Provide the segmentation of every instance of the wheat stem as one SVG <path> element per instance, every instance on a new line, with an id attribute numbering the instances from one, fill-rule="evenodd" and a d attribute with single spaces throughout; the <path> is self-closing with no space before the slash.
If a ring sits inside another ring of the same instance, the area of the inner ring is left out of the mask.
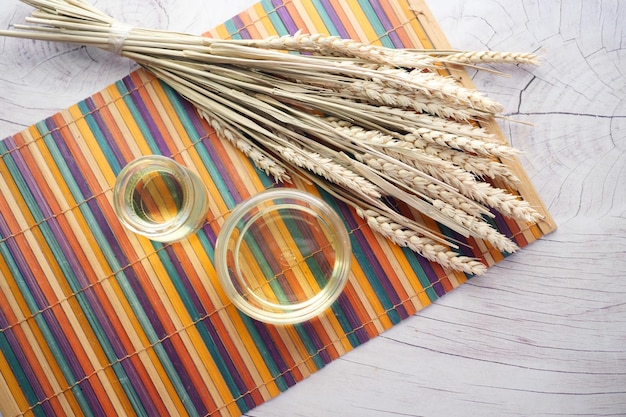
<path id="1" fill-rule="evenodd" d="M 14 31 L 0 31 L 0 35 L 77 43 L 106 49 L 134 60 L 189 100 L 222 138 L 231 142 L 254 162 L 257 167 L 280 181 L 290 181 L 292 171 L 309 179 L 356 209 L 371 227 L 398 244 L 408 247 L 445 267 L 480 274 L 486 267 L 474 259 L 461 256 L 449 249 L 455 243 L 387 206 L 388 198 L 397 200 L 464 235 L 472 235 L 488 241 L 501 250 L 510 252 L 515 249 L 512 243 L 480 218 L 491 214 L 486 206 L 523 221 L 537 221 L 540 215 L 515 195 L 475 178 L 487 176 L 510 185 L 517 179 L 497 158 L 514 158 L 518 152 L 473 123 L 496 115 L 503 109 L 500 104 L 475 90 L 464 87 L 451 78 L 435 72 L 447 61 L 471 66 L 477 63 L 536 63 L 534 55 L 490 52 L 396 50 L 329 36 L 303 34 L 260 40 L 223 40 L 124 25 L 91 6 L 84 0 L 21 0 L 37 9 L 24 25 L 16 25 Z M 282 53 L 294 50 L 305 54 Z"/>

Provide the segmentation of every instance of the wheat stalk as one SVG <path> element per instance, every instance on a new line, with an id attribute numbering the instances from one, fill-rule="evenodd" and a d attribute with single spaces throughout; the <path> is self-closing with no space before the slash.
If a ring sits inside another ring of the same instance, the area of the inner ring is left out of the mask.
<path id="1" fill-rule="evenodd" d="M 453 251 L 457 243 L 394 210 L 387 202 L 394 199 L 464 235 L 487 240 L 500 250 L 512 252 L 516 245 L 491 227 L 482 217 L 492 215 L 485 207 L 492 207 L 506 215 L 527 221 L 536 221 L 541 216 L 515 195 L 475 178 L 486 176 L 510 185 L 517 179 L 497 158 L 515 158 L 518 152 L 474 123 L 495 116 L 503 109 L 499 103 L 436 72 L 442 63 L 452 62 L 471 66 L 482 63 L 535 64 L 536 56 L 529 54 L 444 51 L 396 50 L 335 37 L 304 33 L 258 40 L 225 40 L 128 26 L 99 11 L 84 0 L 21 0 L 36 9 L 25 25 L 15 25 L 12 31 L 0 31 L 0 35 L 74 43 L 101 48 L 134 60 L 189 100 L 222 138 L 231 142 L 254 162 L 256 166 L 279 181 L 289 182 L 293 173 L 306 178 L 350 205 L 372 228 L 399 245 L 407 247 L 446 267 L 470 273 L 482 273 L 486 267 L 480 262 Z M 286 51 L 306 52 L 297 55 Z"/>
<path id="2" fill-rule="evenodd" d="M 474 174 L 480 177 L 488 177 L 492 179 L 498 179 L 502 181 L 507 185 L 511 186 L 515 186 L 520 180 L 507 166 L 496 160 L 490 158 L 473 155 L 444 147 L 439 145 L 429 144 L 424 144 L 420 143 L 418 147 L 414 141 L 413 145 L 421 149 L 428 154 L 453 163 L 465 170 Z"/>
<path id="3" fill-rule="evenodd" d="M 199 111 L 200 115 L 207 120 L 218 136 L 234 144 L 241 152 L 252 160 L 255 166 L 274 178 L 278 182 L 285 182 L 290 183 L 291 179 L 284 164 L 278 161 L 253 144 L 247 137 L 240 132 L 229 128 L 215 116 L 203 111 Z"/>
<path id="4" fill-rule="evenodd" d="M 539 220 L 542 216 L 526 202 L 504 190 L 483 182 L 477 181 L 473 175 L 449 159 L 445 158 L 424 158 L 428 155 L 423 149 L 398 146 L 394 138 L 375 131 L 368 132 L 358 127 L 350 126 L 345 123 L 341 124 L 331 120 L 337 129 L 349 132 L 352 137 L 383 147 L 386 153 L 395 156 L 397 160 L 404 161 L 420 169 L 433 177 L 453 186 L 463 195 L 485 204 L 502 212 L 507 215 L 516 219 L 530 222 Z M 372 159 L 365 156 L 359 156 L 372 166 Z M 385 166 L 384 162 L 376 161 L 377 166 Z M 388 163 L 385 171 L 389 172 L 391 168 Z M 506 178 L 513 174 L 507 173 Z M 479 169 L 484 170 L 484 166 Z"/>
<path id="5" fill-rule="evenodd" d="M 464 64 L 475 63 L 515 64 L 528 65 L 539 65 L 539 59 L 536 54 L 528 53 L 518 53 L 494 51 L 466 51 L 464 52 L 457 52 L 446 55 L 444 60 L 447 62 Z"/>
<path id="6" fill-rule="evenodd" d="M 421 236 L 419 233 L 389 219 L 373 210 L 357 210 L 357 214 L 366 221 L 372 229 L 396 244 L 403 247 L 406 247 L 420 254 L 428 260 L 441 264 L 443 267 L 464 272 L 470 274 L 475 274 L 479 275 L 485 272 L 486 268 L 483 264 L 473 258 L 459 255 L 458 253 L 450 250 L 444 246 L 435 242 L 429 238 Z"/>

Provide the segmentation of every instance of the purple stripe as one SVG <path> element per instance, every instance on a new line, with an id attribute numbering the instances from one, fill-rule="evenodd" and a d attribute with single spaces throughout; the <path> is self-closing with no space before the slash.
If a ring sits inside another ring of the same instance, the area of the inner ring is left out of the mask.
<path id="1" fill-rule="evenodd" d="M 263 354 L 263 347 L 270 356 L 288 387 L 295 385 L 296 381 L 291 371 L 287 365 L 281 353 L 268 330 L 267 326 L 271 326 L 250 318 L 263 342 L 263 346 L 256 345 Z"/>
<path id="2" fill-rule="evenodd" d="M 404 47 L 404 46 L 398 35 L 395 31 L 396 28 L 391 24 L 390 20 L 386 14 L 384 10 L 380 4 L 379 0 L 369 0 L 370 3 L 381 23 L 387 32 L 389 37 L 394 45 L 394 47 L 399 49 Z"/>
<path id="3" fill-rule="evenodd" d="M 104 416 L 103 411 L 91 384 L 86 378 L 87 375 L 82 367 L 70 342 L 62 327 L 58 321 L 56 316 L 52 310 L 49 309 L 42 312 L 42 316 L 54 338 L 57 345 L 65 357 L 65 362 L 72 374 L 73 379 L 68 381 L 71 385 L 78 381 L 81 391 L 90 406 L 90 409 L 98 415 Z"/>
<path id="4" fill-rule="evenodd" d="M 421 266 L 425 273 L 428 280 L 431 284 L 431 286 L 437 295 L 439 297 L 443 296 L 446 292 L 442 284 L 440 279 L 437 274 L 433 268 L 432 264 L 427 259 L 423 257 L 418 254 L 415 254 L 415 257 Z"/>
<path id="5" fill-rule="evenodd" d="M 337 300 L 338 305 L 340 306 L 344 316 L 350 325 L 352 332 L 357 338 L 360 344 L 364 343 L 370 339 L 370 337 L 364 327 L 363 324 L 358 316 L 354 307 L 345 293 L 342 293 Z M 348 335 L 348 331 L 344 330 Z"/>
<path id="6" fill-rule="evenodd" d="M 249 31 L 239 15 L 232 17 L 231 21 L 235 26 L 238 30 L 237 34 L 238 34 L 244 39 L 249 39 L 252 37 Z M 232 33 L 231 36 L 233 35 Z"/>
<path id="7" fill-rule="evenodd" d="M 21 368 L 35 394 L 37 401 L 41 402 L 41 407 L 45 410 L 45 415 L 54 416 L 52 405 L 47 401 L 49 396 L 46 394 L 40 383 L 38 376 L 33 370 L 29 361 L 23 352 L 32 350 L 27 346 L 22 346 L 15 335 L 13 329 L 10 329 L 3 332 L 13 352 L 19 363 L 19 367 Z M 12 366 L 16 366 L 17 364 L 12 364 Z"/>
<path id="8" fill-rule="evenodd" d="M 498 211 L 494 209 L 490 209 L 491 213 L 495 215 L 494 219 L 493 220 L 498 230 L 502 233 L 509 238 L 513 238 L 513 234 L 502 214 Z"/>
<path id="9" fill-rule="evenodd" d="M 148 296 L 134 271 L 130 268 L 127 268 L 120 274 L 126 278 L 126 282 L 130 285 L 132 291 L 140 305 L 138 306 L 133 304 L 133 299 L 128 300 L 135 311 L 137 316 L 145 315 L 149 322 L 151 329 L 143 329 L 149 334 L 150 330 L 154 331 L 154 336 L 149 336 L 150 339 L 155 338 L 158 340 L 166 339 L 169 335 L 166 331 L 155 310 L 154 306 L 152 305 Z M 119 277 L 117 281 L 122 281 Z"/>
<path id="10" fill-rule="evenodd" d="M 8 330 L 16 324 L 17 323 L 11 323 L 5 313 L 3 308 L 1 306 L 0 309 L 0 333 L 2 333 L 7 330 Z M 0 260 L 4 258 L 0 251 Z M 2 218 L 0 213 L 0 225 L 2 222 Z M 0 243 L 1 246 L 3 244 L 1 243 Z M 5 308 L 7 308 L 6 305 Z M 1 225 L 0 228 L 1 230 Z"/>
<path id="11" fill-rule="evenodd" d="M 36 307 L 40 311 L 31 311 L 31 313 L 35 314 L 49 306 L 49 303 L 38 284 L 37 280 L 22 253 L 22 252 L 14 238 L 6 240 L 6 244 L 19 271 L 19 276 L 13 276 L 17 279 L 22 278 L 23 283 L 28 287 L 28 294 L 31 295 L 36 305 Z"/>
<path id="12" fill-rule="evenodd" d="M 170 261 L 170 265 L 173 266 L 176 271 L 176 276 L 170 277 L 179 281 L 184 285 L 186 295 L 191 301 L 198 317 L 200 317 L 208 315 L 206 310 L 202 302 L 199 298 L 195 289 L 189 279 L 182 265 L 183 261 L 176 255 L 172 246 L 165 247 L 165 251 Z M 191 310 L 188 306 L 186 310 Z M 189 312 L 193 315 L 193 311 Z"/>
<path id="13" fill-rule="evenodd" d="M 102 137 L 105 139 L 108 146 L 115 159 L 120 166 L 125 166 L 126 161 L 115 137 L 99 111 L 93 98 L 89 97 L 83 102 L 90 111 L 90 114 L 84 116 L 87 118 L 91 117 L 96 124 Z M 89 127 L 93 129 L 93 125 Z"/>
<path id="14" fill-rule="evenodd" d="M 228 373 L 233 379 L 240 395 L 248 391 L 245 381 L 241 378 L 240 373 L 233 361 L 219 334 L 211 320 L 218 316 L 214 315 L 211 318 L 202 320 L 202 324 L 208 332 L 219 354 L 220 358 L 228 369 Z M 179 279 L 185 288 L 185 296 L 190 299 L 193 304 L 193 308 L 196 310 L 195 317 L 209 316 L 197 294 L 195 289 L 187 277 L 187 275 L 182 266 L 182 262 L 178 259 L 172 247 L 168 246 L 165 250 L 171 261 L 171 265 L 176 269 L 176 277 L 171 277 L 174 279 Z M 194 317 L 194 313 L 188 305 L 187 309 Z M 186 385 L 192 386 L 191 381 Z M 249 398 L 245 397 L 246 404 Z"/>
<path id="15" fill-rule="evenodd" d="M 227 190 L 219 189 L 220 193 L 228 192 L 237 204 L 244 199 L 233 179 L 229 174 L 225 164 L 229 161 L 222 160 L 213 142 L 215 138 L 211 139 L 203 139 L 202 143 L 214 164 L 218 172 L 220 179 L 222 179 Z M 218 185 L 219 182 L 215 181 Z"/>
<path id="16" fill-rule="evenodd" d="M 321 5 L 327 13 L 332 22 L 336 29 L 340 37 L 346 39 L 351 38 L 341 19 L 334 8 L 331 4 L 329 0 L 320 0 Z"/>
<path id="17" fill-rule="evenodd" d="M 218 234 L 218 232 L 215 232 L 211 226 L 211 222 L 207 222 L 202 228 L 202 230 L 206 235 L 210 243 L 212 248 L 215 248 L 216 243 Z M 215 217 L 219 217 L 219 213 L 218 216 L 213 216 Z"/>
<path id="18" fill-rule="evenodd" d="M 246 386 L 245 382 L 241 376 L 241 374 L 231 357 L 228 350 L 225 346 L 218 333 L 212 320 L 219 320 L 219 315 L 213 315 L 207 319 L 202 320 L 202 324 L 207 330 L 219 354 L 220 359 L 222 360 L 226 367 L 230 376 L 233 380 L 238 390 L 238 394 L 242 395 L 246 404 L 251 407 L 255 406 L 254 402 L 249 392 L 250 388 Z"/>
<path id="19" fill-rule="evenodd" d="M 63 137 L 57 129 L 52 119 L 47 119 L 45 122 L 45 126 L 49 131 L 43 131 L 43 126 L 40 124 L 36 125 L 42 136 L 51 136 L 56 147 L 61 155 L 62 159 L 65 163 L 71 174 L 71 177 L 75 182 L 81 193 L 83 198 L 87 199 L 93 196 L 93 192 L 89 187 L 84 177 Z M 59 160 L 56 165 L 60 167 Z"/>
<path id="20" fill-rule="evenodd" d="M 339 302 L 343 309 L 345 315 L 359 341 L 362 343 L 369 340 L 370 338 L 364 328 L 364 324 L 357 314 L 349 299 L 344 292 L 338 299 Z M 359 230 L 359 224 L 356 216 L 353 215 L 349 208 L 342 204 L 338 204 L 339 214 L 347 224 L 348 230 L 353 230 L 352 234 L 354 237 L 354 231 Z"/>
<path id="21" fill-rule="evenodd" d="M 327 350 L 327 346 L 325 346 L 315 329 L 310 321 L 305 321 L 307 322 L 302 323 L 302 327 L 305 331 L 316 350 L 316 354 L 321 358 L 324 364 L 330 363 L 333 360 Z"/>
<path id="22" fill-rule="evenodd" d="M 272 4 L 275 8 L 275 12 L 283 23 L 288 32 L 293 35 L 300 29 L 297 26 L 286 8 L 282 0 L 272 0 Z"/>
<path id="23" fill-rule="evenodd" d="M 131 358 L 127 356 L 127 357 L 119 361 L 119 363 L 126 374 L 126 376 L 122 376 L 116 373 L 120 385 L 125 385 L 121 382 L 125 379 L 130 382 L 131 388 L 136 393 L 143 408 L 145 409 L 148 416 L 155 416 L 159 415 L 156 405 L 153 398 L 147 390 L 146 385 L 148 383 L 141 379 Z"/>
<path id="24" fill-rule="evenodd" d="M 190 399 L 195 409 L 201 415 L 207 415 L 208 411 L 205 406 L 200 395 L 193 384 L 191 379 L 185 367 L 182 362 L 172 341 L 171 337 L 161 341 L 161 344 L 174 367 L 175 371 L 183 384 L 185 388 L 184 392 Z"/>
<path id="25" fill-rule="evenodd" d="M 150 134 L 147 138 L 149 143 L 151 138 L 152 139 L 162 155 L 168 156 L 173 154 L 174 152 L 170 150 L 157 126 L 153 117 L 158 117 L 158 115 L 153 116 L 147 107 L 142 96 L 141 95 L 138 90 L 138 86 L 134 82 L 131 76 L 127 76 L 122 80 L 129 92 L 130 97 L 138 111 L 142 121 L 144 122 L 148 131 L 142 130 L 144 134 Z"/>
<path id="26" fill-rule="evenodd" d="M 352 215 L 348 207 L 340 206 L 341 215 L 348 224 L 349 230 L 353 230 L 353 236 L 361 250 L 367 261 L 366 265 L 360 264 L 365 269 L 369 268 L 373 272 L 373 276 L 381 285 L 384 292 L 387 296 L 391 304 L 390 308 L 394 308 L 402 319 L 409 316 L 397 293 L 389 280 L 382 266 L 371 249 L 371 245 L 368 241 L 363 232 L 358 228 L 359 226 L 356 220 Z"/>
<path id="27" fill-rule="evenodd" d="M 277 260 L 273 253 L 272 246 L 273 237 L 270 235 L 265 235 L 262 228 L 249 228 L 253 238 L 253 242 L 257 245 L 262 254 L 261 261 L 265 261 L 273 274 L 272 278 L 276 279 L 281 289 L 282 288 L 289 288 L 290 291 L 285 291 L 285 297 L 290 299 L 290 301 L 296 301 L 294 297 L 290 297 L 297 292 L 291 290 L 291 286 L 289 285 L 289 281 L 285 275 L 285 274 L 279 260 Z M 263 277 L 266 279 L 269 277 Z"/>
<path id="28" fill-rule="evenodd" d="M 43 194 L 32 173 L 32 171 L 37 167 L 29 167 L 21 152 L 14 152 L 6 157 L 12 158 L 22 178 L 25 182 L 31 194 L 42 214 L 42 218 L 37 218 L 41 216 L 33 211 L 31 207 L 30 211 L 37 222 L 53 216 L 53 211 L 49 206 L 46 199 Z M 23 193 L 27 190 L 19 190 Z"/>

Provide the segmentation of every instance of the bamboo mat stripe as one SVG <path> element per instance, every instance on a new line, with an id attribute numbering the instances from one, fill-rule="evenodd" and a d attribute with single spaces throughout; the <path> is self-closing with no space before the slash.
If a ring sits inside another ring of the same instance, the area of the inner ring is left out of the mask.
<path id="1" fill-rule="evenodd" d="M 396 247 L 371 231 L 351 208 L 309 185 L 299 182 L 293 185 L 321 196 L 342 216 L 350 234 L 353 251 L 352 273 L 344 292 L 327 312 L 308 322 L 292 326 L 272 326 L 255 321 L 237 311 L 218 284 L 213 264 L 215 243 L 224 220 L 238 203 L 275 184 L 228 143 L 221 141 L 189 103 L 141 69 L 71 107 L 0 142 L 0 412 L 5 416 L 128 416 L 238 416 L 273 397 L 464 283 L 466 275 L 447 271 L 404 248 Z M 214 37 L 251 38 L 290 34 L 299 30 L 324 33 L 397 48 L 433 47 L 433 40 L 442 37 L 421 0 L 265 0 L 207 33 Z M 117 220 L 112 208 L 112 188 L 117 174 L 130 160 L 149 153 L 172 157 L 199 175 L 211 195 L 209 213 L 201 230 L 186 241 L 166 245 L 150 241 L 127 232 Z M 418 214 L 411 214 L 468 245 L 459 250 L 491 265 L 506 257 L 484 242 L 464 238 Z M 542 236 L 537 225 L 519 224 L 496 213 L 492 224 L 523 247 Z M 325 267 L 323 259 L 307 264 L 312 271 Z"/>

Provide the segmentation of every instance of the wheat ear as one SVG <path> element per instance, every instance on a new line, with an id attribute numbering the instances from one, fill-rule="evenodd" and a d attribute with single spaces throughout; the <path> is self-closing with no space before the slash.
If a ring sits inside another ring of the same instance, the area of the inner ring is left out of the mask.
<path id="1" fill-rule="evenodd" d="M 366 100 L 371 103 L 382 106 L 388 106 L 406 109 L 413 110 L 419 113 L 426 113 L 445 118 L 450 118 L 461 121 L 466 121 L 475 118 L 480 118 L 485 117 L 485 113 L 472 108 L 447 101 L 440 98 L 421 94 L 417 94 L 413 91 L 400 91 L 396 88 L 369 81 L 355 81 L 341 88 L 343 94 Z M 338 88 L 332 91 L 338 92 Z"/>
<path id="2" fill-rule="evenodd" d="M 342 59 L 351 58 L 361 59 L 368 63 L 375 63 L 379 65 L 388 65 L 396 67 L 433 67 L 437 60 L 425 53 L 418 53 L 397 49 L 382 48 L 374 45 L 366 44 L 350 39 L 346 39 L 335 36 L 330 36 L 319 34 L 310 34 L 299 31 L 293 35 L 275 36 L 259 40 L 240 40 L 239 43 L 258 48 L 303 52 L 307 52 L 329 57 L 338 57 Z"/>
<path id="3" fill-rule="evenodd" d="M 477 182 L 475 190 L 474 199 L 497 210 L 503 214 L 514 219 L 529 222 L 537 222 L 544 217 L 530 205 L 527 201 L 523 200 L 503 189 L 495 187 L 488 183 L 484 182 Z"/>
<path id="4" fill-rule="evenodd" d="M 460 52 L 447 55 L 441 61 L 463 64 L 471 64 L 484 63 L 534 65 L 540 65 L 539 57 L 535 54 L 529 53 L 510 52 L 488 51 L 468 51 L 464 52 Z"/>
<path id="5" fill-rule="evenodd" d="M 467 88 L 458 83 L 450 77 L 446 77 L 433 72 L 427 72 L 415 70 L 407 72 L 401 69 L 392 68 L 390 69 L 380 69 L 377 71 L 388 76 L 383 80 L 383 84 L 387 83 L 391 80 L 397 79 L 401 82 L 399 84 L 391 83 L 391 86 L 397 86 L 399 91 L 409 93 L 415 90 L 428 97 L 433 97 L 442 99 L 449 103 L 460 104 L 490 114 L 497 114 L 503 110 L 502 105 L 494 100 L 487 97 L 482 93 L 474 89 Z"/>
<path id="6" fill-rule="evenodd" d="M 482 219 L 469 215 L 463 211 L 439 200 L 435 200 L 432 205 L 451 218 L 467 227 L 471 232 L 474 237 L 488 241 L 496 248 L 501 251 L 512 253 L 520 249 L 514 242 L 504 235 L 496 230 Z"/>
<path id="7" fill-rule="evenodd" d="M 307 170 L 325 178 L 329 181 L 341 186 L 346 187 L 360 194 L 374 198 L 380 198 L 381 194 L 379 188 L 344 165 L 338 163 L 331 158 L 312 151 L 306 150 L 293 144 L 290 146 L 275 145 L 275 150 L 288 162 L 296 166 Z"/>
<path id="8" fill-rule="evenodd" d="M 458 165 L 459 167 L 480 177 L 486 176 L 493 179 L 498 179 L 511 186 L 519 182 L 519 178 L 505 165 L 498 161 L 491 158 L 468 154 L 457 150 L 434 144 L 417 140 L 412 142 L 413 145 L 422 150 L 427 154 L 431 155 Z"/>
<path id="9" fill-rule="evenodd" d="M 416 175 L 412 171 L 404 169 L 396 164 L 389 163 L 389 162 L 366 154 L 356 157 L 361 161 L 376 170 L 381 172 L 390 177 L 398 179 L 414 190 L 415 194 L 422 196 L 431 201 L 440 200 L 455 207 L 460 209 L 469 215 L 474 216 L 488 215 L 489 211 L 481 205 L 461 194 L 455 190 L 432 181 L 427 176 L 421 175 Z"/>
<path id="10" fill-rule="evenodd" d="M 256 146 L 239 131 L 228 128 L 225 124 L 205 111 L 199 109 L 198 112 L 211 126 L 219 137 L 224 139 L 230 142 L 245 155 L 251 159 L 255 166 L 267 174 L 271 176 L 278 182 L 291 182 L 291 179 L 287 172 L 286 167 Z"/>
<path id="11" fill-rule="evenodd" d="M 444 246 L 435 242 L 429 238 L 421 236 L 416 232 L 404 226 L 394 222 L 373 210 L 367 210 L 357 209 L 357 214 L 375 231 L 399 246 L 408 248 L 418 253 L 427 259 L 441 264 L 443 267 L 471 274 L 480 275 L 486 271 L 486 266 L 482 263 L 474 258 L 463 256 L 450 250 Z"/>
<path id="12" fill-rule="evenodd" d="M 451 148 L 473 153 L 485 156 L 503 158 L 514 158 L 520 154 L 518 150 L 507 145 L 490 142 L 485 142 L 484 140 L 468 137 L 443 132 L 424 127 L 412 129 L 410 133 L 428 142 Z"/>

